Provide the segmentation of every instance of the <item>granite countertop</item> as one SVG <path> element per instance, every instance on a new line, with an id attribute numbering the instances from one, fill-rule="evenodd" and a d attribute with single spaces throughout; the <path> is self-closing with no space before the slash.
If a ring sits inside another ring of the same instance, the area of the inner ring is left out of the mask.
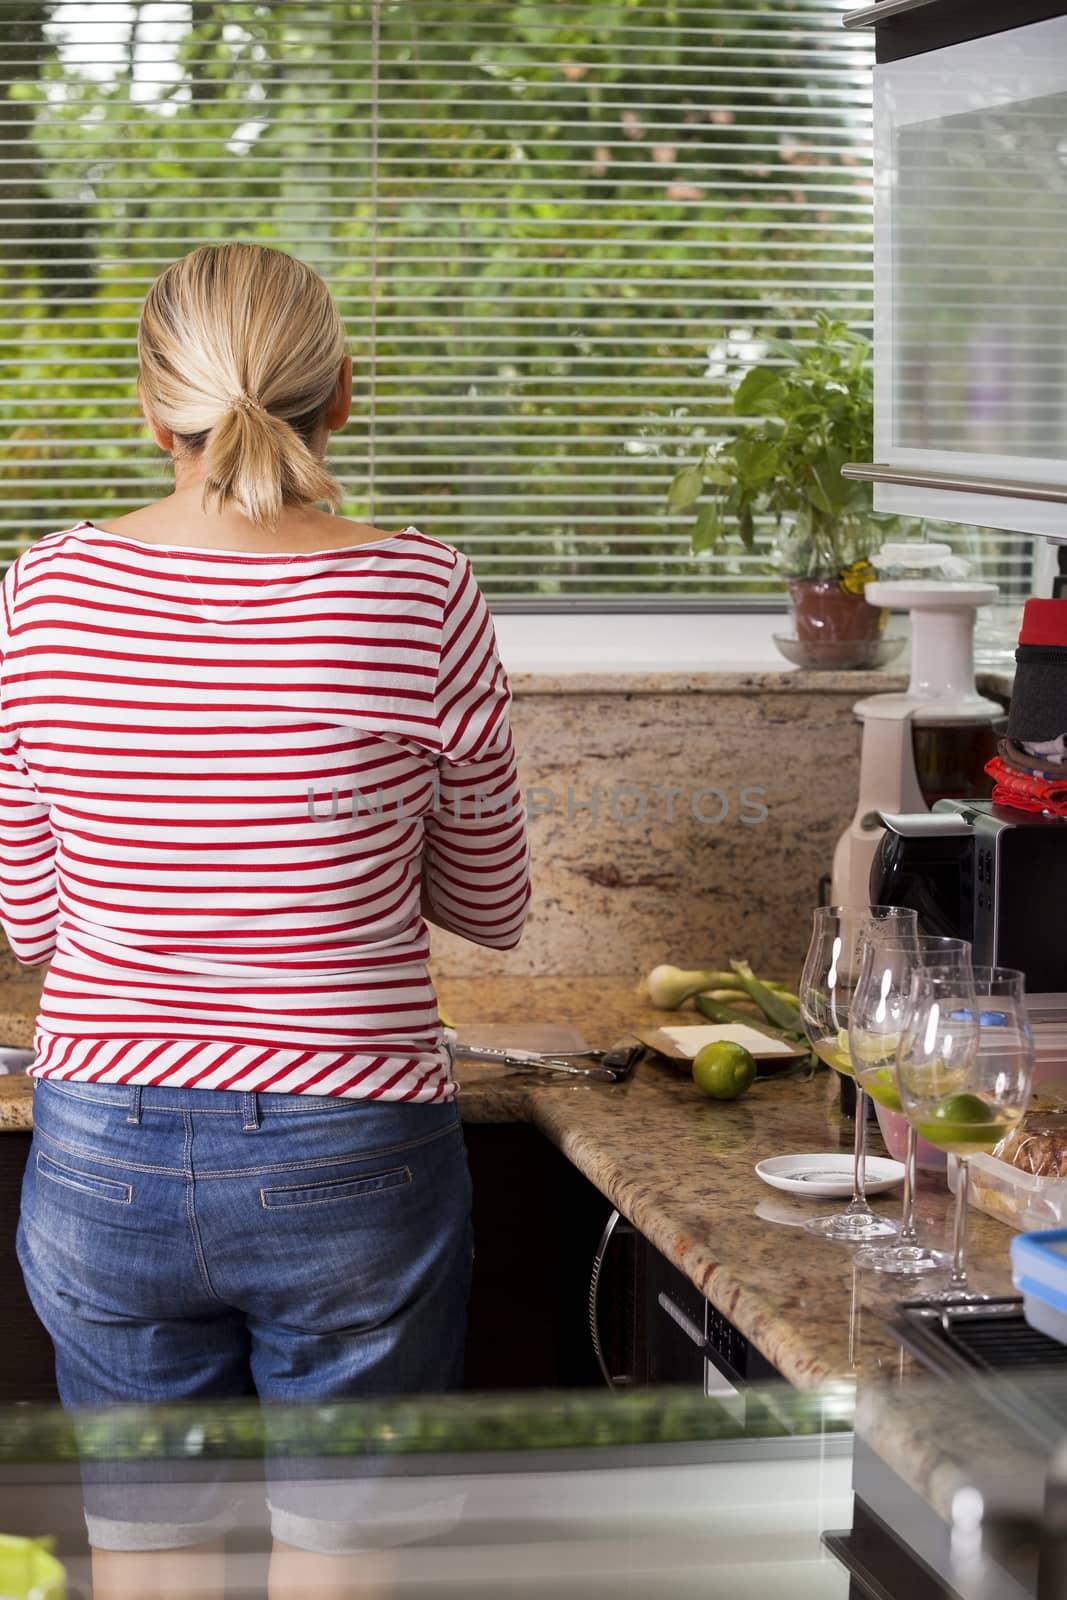
<path id="1" fill-rule="evenodd" d="M 0 1046 L 32 1049 L 34 1026 L 45 968 L 17 969 L 12 976 L 13 959 L 8 955 L 9 972 L 0 978 Z M 0 1076 L 0 1133 L 25 1129 L 31 1125 L 31 1085 L 24 1076 Z"/>
<path id="2" fill-rule="evenodd" d="M 514 695 L 621 694 L 701 694 L 716 695 L 770 693 L 805 694 L 820 693 L 862 697 L 906 688 L 907 672 L 857 669 L 804 670 L 784 665 L 780 668 L 727 665 L 700 670 L 640 669 L 631 671 L 580 669 L 563 672 L 531 671 L 509 673 L 509 681 Z"/>
<path id="3" fill-rule="evenodd" d="M 753 1170 L 755 1161 L 778 1153 L 850 1150 L 853 1126 L 838 1114 L 836 1080 L 823 1072 L 809 1082 L 767 1077 L 737 1103 L 711 1102 L 701 1096 L 686 1073 L 665 1063 L 645 1062 L 625 1085 L 550 1080 L 464 1061 L 458 1071 L 464 1120 L 483 1122 L 529 1121 L 550 1139 L 667 1258 L 796 1386 L 810 1389 L 829 1381 L 900 1373 L 905 1359 L 880 1320 L 901 1293 L 901 1285 L 853 1268 L 850 1251 L 808 1235 L 799 1226 L 807 1216 L 835 1209 L 837 1202 L 803 1202 L 764 1186 Z M 638 997 L 634 978 L 439 978 L 441 1004 L 461 1024 L 569 1023 L 581 1030 L 590 1045 L 610 1045 L 632 1026 L 679 1020 L 679 1014 L 659 1013 Z M 975 1213 L 970 1222 L 975 1286 L 996 1293 L 1011 1292 L 1007 1228 Z M 941 1179 L 922 1177 L 918 1207 L 925 1235 L 944 1245 L 948 1239 L 951 1198 Z M 0 1078 L 0 1127 L 30 1127 L 32 1087 L 26 1078 Z M 33 1019 L 24 996 L 0 984 L 0 1013 L 8 1024 L 3 1043 L 29 1043 Z M 873 1203 L 894 1215 L 900 1207 L 899 1190 Z"/>
<path id="4" fill-rule="evenodd" d="M 901 1283 L 854 1269 L 850 1250 L 818 1240 L 799 1227 L 807 1217 L 835 1209 L 837 1202 L 798 1200 L 764 1185 L 753 1170 L 756 1161 L 778 1153 L 851 1151 L 854 1125 L 839 1116 L 836 1079 L 823 1072 L 810 1082 L 762 1077 L 742 1100 L 732 1103 L 706 1101 L 685 1073 L 667 1064 L 645 1063 L 625 1085 L 548 1083 L 493 1068 L 460 1063 L 461 1103 L 466 1120 L 528 1119 L 558 1147 L 785 1377 L 802 1389 L 860 1376 L 898 1376 L 908 1363 L 881 1321 L 901 1295 Z M 678 1021 L 684 1014 L 656 1012 L 637 997 L 633 979 L 445 979 L 438 982 L 442 1005 L 461 1024 L 538 1020 L 573 1023 L 592 1044 L 610 1044 L 630 1026 Z M 1011 1294 L 1008 1228 L 975 1212 L 970 1231 L 972 1278 L 979 1290 Z M 924 1236 L 944 1247 L 950 1241 L 952 1200 L 942 1177 L 920 1175 L 919 1210 Z M 901 1195 L 895 1190 L 873 1204 L 896 1216 Z M 872 1129 L 871 1148 L 883 1151 Z"/>
<path id="5" fill-rule="evenodd" d="M 909 680 L 906 666 L 897 661 L 891 668 L 875 670 L 849 669 L 809 670 L 787 667 L 725 665 L 698 670 L 648 668 L 626 671 L 585 668 L 564 671 L 517 671 L 508 675 L 515 696 L 601 694 L 637 695 L 678 694 L 722 695 L 767 693 L 840 695 L 857 699 L 906 689 Z M 979 692 L 1010 698 L 1014 676 L 1014 664 L 976 668 L 976 684 Z"/>

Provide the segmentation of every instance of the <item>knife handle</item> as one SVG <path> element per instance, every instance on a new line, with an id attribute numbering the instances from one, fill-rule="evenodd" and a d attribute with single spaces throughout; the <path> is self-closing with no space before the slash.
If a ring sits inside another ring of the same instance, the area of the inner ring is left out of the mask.
<path id="1" fill-rule="evenodd" d="M 468 1059 L 485 1059 L 518 1065 L 536 1065 L 542 1060 L 542 1052 L 502 1047 L 481 1047 L 464 1044 L 457 1044 L 455 1051 L 457 1058 Z"/>

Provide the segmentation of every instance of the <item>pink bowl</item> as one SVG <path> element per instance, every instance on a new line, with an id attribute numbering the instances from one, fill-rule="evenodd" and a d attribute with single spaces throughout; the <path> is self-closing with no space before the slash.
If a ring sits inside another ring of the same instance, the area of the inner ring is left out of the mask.
<path id="1" fill-rule="evenodd" d="M 876 1115 L 885 1145 L 892 1159 L 903 1162 L 906 1155 L 907 1121 L 902 1113 L 892 1111 L 876 1102 Z M 920 1137 L 917 1144 L 917 1166 L 923 1170 L 944 1172 L 947 1167 L 947 1154 Z"/>

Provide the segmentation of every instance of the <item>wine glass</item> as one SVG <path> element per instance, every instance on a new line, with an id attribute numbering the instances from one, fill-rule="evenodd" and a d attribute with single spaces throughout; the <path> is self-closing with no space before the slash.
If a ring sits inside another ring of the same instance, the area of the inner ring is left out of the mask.
<path id="1" fill-rule="evenodd" d="M 799 995 L 805 1030 L 816 1054 L 838 1073 L 853 1076 L 848 1030 L 849 1011 L 865 945 L 882 941 L 905 942 L 917 934 L 917 918 L 914 909 L 888 906 L 828 906 L 815 909 L 811 939 L 800 982 Z M 856 1243 L 896 1235 L 897 1224 L 875 1214 L 864 1196 L 865 1125 L 866 1104 L 862 1087 L 857 1083 L 852 1199 L 845 1211 L 805 1223 L 806 1230 L 839 1242 Z"/>
<path id="2" fill-rule="evenodd" d="M 912 976 L 917 967 L 955 968 L 966 978 L 971 964 L 971 943 L 957 938 L 917 935 L 902 943 L 876 942 L 866 945 L 849 1016 L 850 1053 L 858 1082 L 871 1097 L 891 1111 L 902 1111 L 897 1081 L 897 1054 L 909 1002 Z M 914 1212 L 918 1134 L 908 1122 L 902 1224 L 898 1240 L 892 1245 L 867 1245 L 855 1257 L 857 1266 L 915 1276 L 946 1265 L 946 1256 L 919 1244 Z"/>
<path id="3" fill-rule="evenodd" d="M 1026 1009 L 1024 975 L 1015 969 L 977 966 L 968 986 L 957 969 L 917 968 L 913 975 L 910 1003 L 898 1054 L 898 1084 L 905 1114 L 923 1138 L 958 1157 L 952 1273 L 947 1289 L 930 1297 L 936 1300 L 982 1300 L 967 1289 L 966 1242 L 970 1156 L 991 1150 L 1022 1121 L 1030 1096 L 1034 1057 L 1033 1042 Z"/>

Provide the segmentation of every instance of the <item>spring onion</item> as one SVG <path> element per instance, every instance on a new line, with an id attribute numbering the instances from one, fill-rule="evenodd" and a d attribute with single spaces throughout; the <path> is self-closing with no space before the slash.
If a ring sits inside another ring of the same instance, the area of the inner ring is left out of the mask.
<path id="1" fill-rule="evenodd" d="M 739 987 L 735 973 L 712 970 L 701 971 L 680 969 L 674 966 L 665 964 L 656 967 L 648 975 L 645 985 L 649 999 L 655 1007 L 668 1010 L 678 1009 L 686 1000 L 703 991 L 725 986 L 735 990 Z"/>
<path id="2" fill-rule="evenodd" d="M 799 1031 L 802 1025 L 799 1008 L 792 1000 L 771 989 L 753 974 L 747 962 L 732 961 L 731 965 L 746 992 L 759 1006 L 769 1021 L 784 1030 Z"/>

